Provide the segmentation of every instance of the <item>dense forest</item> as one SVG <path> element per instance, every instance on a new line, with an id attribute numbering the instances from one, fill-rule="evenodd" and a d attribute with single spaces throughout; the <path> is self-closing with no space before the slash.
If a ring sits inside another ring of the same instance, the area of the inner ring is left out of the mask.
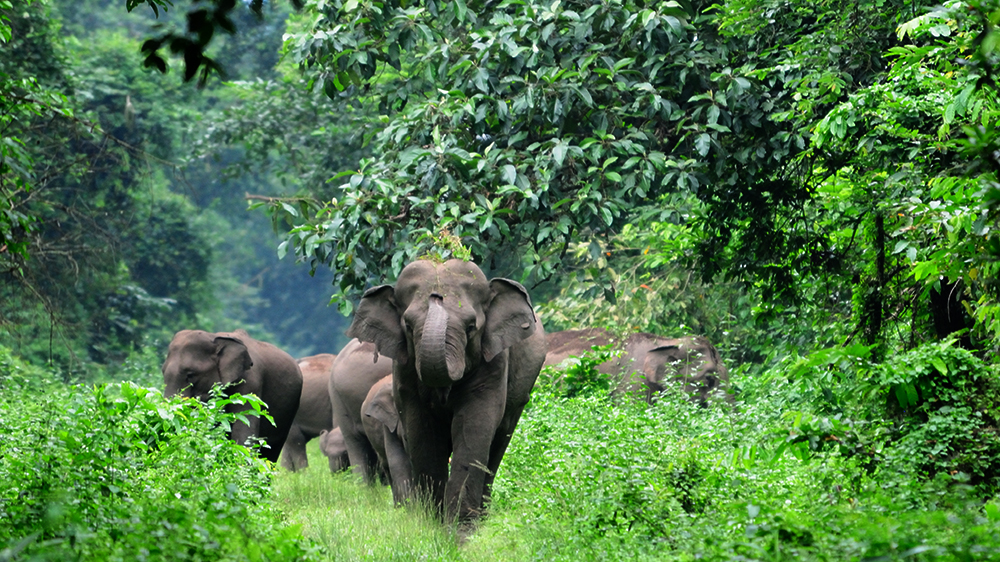
<path id="1" fill-rule="evenodd" d="M 0 0 L 0 479 L 0 560 L 192 560 L 493 559 L 1000 560 L 1000 287 L 998 85 L 1000 1 L 926 2 L 915 0 L 814 1 L 306 0 L 302 2 Z M 599 348 L 563 370 L 544 368 L 496 478 L 492 502 L 474 534 L 460 537 L 419 508 L 395 509 L 386 489 L 360 487 L 351 474 L 329 474 L 314 442 L 310 471 L 292 474 L 253 457 L 224 437 L 234 419 L 221 396 L 201 405 L 163 397 L 160 369 L 172 334 L 180 329 L 244 330 L 297 356 L 338 352 L 364 289 L 396 280 L 406 263 L 425 258 L 469 258 L 487 274 L 523 283 L 547 332 L 597 326 L 619 335 L 705 336 L 730 371 L 726 398 L 701 406 L 670 387 L 652 405 L 623 397 L 597 368 L 610 351 Z"/>

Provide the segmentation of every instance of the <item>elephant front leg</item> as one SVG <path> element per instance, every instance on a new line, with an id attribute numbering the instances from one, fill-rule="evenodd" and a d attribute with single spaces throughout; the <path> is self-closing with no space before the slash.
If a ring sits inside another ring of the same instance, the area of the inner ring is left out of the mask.
<path id="1" fill-rule="evenodd" d="M 454 448 L 451 464 L 451 471 L 445 491 L 446 511 L 449 520 L 457 517 L 462 522 L 477 518 L 481 515 L 484 494 L 491 464 L 490 454 L 494 435 L 501 421 L 505 397 L 502 392 L 473 392 L 473 399 L 466 402 L 455 414 L 452 424 L 452 437 Z"/>
<path id="2" fill-rule="evenodd" d="M 448 475 L 448 458 L 452 447 L 448 432 L 448 425 L 434 418 L 432 413 L 416 404 L 401 410 L 404 425 L 405 447 L 410 459 L 412 491 L 418 496 L 430 502 L 437 509 L 442 509 L 445 485 Z"/>
<path id="3" fill-rule="evenodd" d="M 240 445 L 247 446 L 249 438 L 255 436 L 259 436 L 260 418 L 255 414 L 250 406 L 238 404 L 227 406 L 227 412 L 233 414 L 241 414 L 246 418 L 249 423 L 241 421 L 233 421 L 230 430 L 230 438 Z M 271 451 L 266 448 L 267 443 L 263 443 L 259 451 L 259 455 L 273 462 L 277 461 L 280 451 L 276 451 L 271 455 Z"/>
<path id="4" fill-rule="evenodd" d="M 390 477 L 391 486 L 395 503 L 401 504 L 411 498 L 411 470 L 409 458 L 399 435 L 387 428 L 383 428 L 386 462 Z"/>
<path id="5" fill-rule="evenodd" d="M 308 460 L 306 452 L 306 439 L 304 434 L 301 429 L 297 424 L 293 424 L 289 431 L 281 452 L 281 466 L 293 472 L 304 469 L 308 467 Z"/>

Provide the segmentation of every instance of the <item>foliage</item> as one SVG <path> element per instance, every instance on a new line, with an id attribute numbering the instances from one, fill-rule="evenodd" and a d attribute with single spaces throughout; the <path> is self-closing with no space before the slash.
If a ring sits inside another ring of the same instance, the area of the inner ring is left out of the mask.
<path id="1" fill-rule="evenodd" d="M 491 8 L 433 2 L 411 7 L 386 3 L 380 7 L 336 2 L 320 12 L 312 30 L 292 36 L 287 47 L 294 60 L 302 62 L 333 96 L 339 89 L 351 93 L 367 81 L 374 96 L 364 96 L 389 116 L 374 140 L 379 159 L 366 160 L 343 187 L 344 197 L 322 206 L 306 205 L 292 240 L 301 257 L 337 270 L 342 295 L 359 288 L 372 277 L 391 276 L 423 249 L 415 239 L 446 227 L 470 247 L 474 259 L 501 273 L 523 270 L 524 279 L 544 279 L 556 272 L 556 254 L 577 237 L 600 236 L 624 225 L 631 205 L 652 199 L 675 185 L 695 187 L 683 158 L 694 149 L 695 138 L 707 141 L 718 116 L 712 114 L 710 126 L 680 123 L 684 112 L 670 93 L 684 91 L 686 74 L 702 54 L 686 50 L 689 14 L 676 3 L 665 3 L 655 11 L 633 3 L 596 5 L 580 13 L 570 5 L 504 3 Z M 712 102 L 701 98 L 692 101 L 704 111 Z M 704 86 L 694 77 L 688 86 L 698 91 Z M 287 209 L 276 204 L 271 211 L 283 216 Z M 584 37 L 594 48 L 579 48 Z M 391 67 L 380 80 L 368 80 Z M 668 160 L 665 150 L 675 150 L 676 156 Z M 553 32 L 561 25 L 573 33 Z M 519 248 L 514 255 L 502 248 Z M 722 88 L 741 88 L 736 82 Z"/>
<path id="2" fill-rule="evenodd" d="M 960 560 L 974 552 L 996 555 L 996 521 L 969 487 L 945 474 L 944 479 L 912 480 L 894 470 L 871 470 L 870 458 L 830 440 L 834 447 L 798 459 L 781 453 L 769 429 L 782 426 L 789 390 L 773 383 L 740 379 L 745 392 L 738 411 L 697 408 L 678 393 L 666 393 L 654 406 L 628 401 L 615 404 L 600 396 L 567 398 L 536 392 L 499 471 L 490 516 L 479 532 L 489 533 L 508 525 L 534 555 L 551 559 L 704 559 L 831 560 L 881 557 L 900 559 L 923 552 L 926 560 Z M 855 434 L 881 447 L 886 439 L 864 423 L 845 430 L 845 422 L 813 420 L 817 435 L 824 422 L 840 436 Z"/>
<path id="3" fill-rule="evenodd" d="M 0 396 L 2 433 L 0 473 L 10 484 L 0 496 L 0 543 L 5 545 L 4 555 L 37 560 L 131 560 L 138 559 L 302 560 L 309 548 L 295 527 L 282 527 L 267 502 L 271 469 L 250 451 L 227 438 L 223 430 L 233 417 L 224 411 L 227 399 L 215 399 L 204 405 L 192 400 L 165 401 L 158 392 L 128 383 L 71 389 L 52 385 L 38 392 L 6 383 Z"/>
<path id="4" fill-rule="evenodd" d="M 887 455 L 890 462 L 912 466 L 925 476 L 942 473 L 967 475 L 973 484 L 983 484 L 995 487 L 1000 481 L 1000 410 L 997 401 L 1000 378 L 994 368 L 988 367 L 969 352 L 956 347 L 949 341 L 919 347 L 882 366 L 879 381 L 883 394 L 900 419 L 899 442 Z"/>
<path id="5" fill-rule="evenodd" d="M 543 368 L 536 386 L 535 392 L 548 393 L 569 398 L 587 395 L 607 396 L 618 381 L 613 381 L 611 376 L 601 372 L 598 366 L 621 354 L 611 350 L 614 346 L 609 344 L 605 346 L 594 346 L 582 355 L 578 357 L 570 357 L 564 364 Z"/>

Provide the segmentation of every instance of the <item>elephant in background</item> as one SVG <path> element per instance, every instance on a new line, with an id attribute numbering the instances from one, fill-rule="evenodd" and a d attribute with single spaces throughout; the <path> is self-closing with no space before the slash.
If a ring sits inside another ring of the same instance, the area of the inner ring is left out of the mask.
<path id="1" fill-rule="evenodd" d="M 320 448 L 322 452 L 328 459 L 331 472 L 336 473 L 348 468 L 350 465 L 347 449 L 342 432 L 339 427 L 331 430 L 323 430 L 320 434 L 319 438 Z"/>
<path id="2" fill-rule="evenodd" d="M 515 281 L 499 278 L 488 280 L 476 264 L 453 259 L 443 263 L 421 260 L 410 263 L 402 270 L 395 286 L 385 285 L 367 289 L 359 304 L 347 335 L 375 344 L 379 353 L 392 359 L 394 400 L 401 418 L 403 438 L 410 461 L 415 491 L 427 495 L 442 511 L 446 519 L 467 522 L 479 516 L 489 495 L 492 482 L 546 356 L 545 334 L 525 288 Z"/>
<path id="3" fill-rule="evenodd" d="M 259 454 L 271 462 L 276 462 L 298 408 L 302 387 L 302 375 L 294 359 L 282 350 L 268 343 L 255 340 L 242 330 L 229 333 L 210 333 L 198 330 L 183 330 L 174 334 L 162 369 L 165 385 L 164 396 L 180 395 L 208 401 L 210 389 L 216 385 L 232 384 L 226 390 L 227 395 L 240 394 L 254 394 L 266 403 L 267 411 L 275 422 L 255 416 L 248 416 L 249 423 L 233 422 L 229 436 L 238 443 L 245 444 L 250 436 L 260 437 L 264 442 Z M 248 405 L 232 404 L 226 407 L 228 412 L 246 412 L 251 409 Z"/>
<path id="4" fill-rule="evenodd" d="M 411 470 L 409 457 L 405 450 L 402 423 L 393 398 L 392 379 L 391 374 L 377 382 L 370 390 L 362 406 L 362 423 L 367 436 L 377 455 L 381 471 L 388 474 L 394 499 L 398 505 L 410 497 L 411 479 Z"/>
<path id="5" fill-rule="evenodd" d="M 693 400 L 705 407 L 711 394 L 719 393 L 730 403 L 734 399 L 727 391 L 729 379 L 727 370 L 713 345 L 703 336 L 690 336 L 679 338 L 666 338 L 647 333 L 633 333 L 619 340 L 606 330 L 598 328 L 557 332 L 548 335 L 549 349 L 544 365 L 557 365 L 570 356 L 580 356 L 594 346 L 612 345 L 623 353 L 601 364 L 597 369 L 616 378 L 616 393 L 630 392 L 640 396 L 650 403 L 672 382 L 678 382 Z"/>
<path id="6" fill-rule="evenodd" d="M 329 378 L 329 394 L 332 404 L 333 424 L 340 428 L 349 458 L 349 462 L 355 472 L 361 475 L 366 483 L 373 484 L 377 476 L 384 476 L 379 470 L 378 456 L 367 435 L 362 420 L 362 406 L 368 396 L 370 389 L 379 381 L 392 374 L 392 361 L 387 357 L 378 354 L 373 344 L 352 339 L 341 351 L 332 365 Z"/>
<path id="7" fill-rule="evenodd" d="M 297 471 L 308 467 L 308 460 L 306 452 L 306 444 L 324 431 L 332 430 L 332 409 L 328 389 L 329 374 L 336 354 L 319 354 L 302 358 L 297 361 L 303 380 L 302 390 L 298 409 L 291 426 L 281 454 L 281 465 L 288 470 Z"/>

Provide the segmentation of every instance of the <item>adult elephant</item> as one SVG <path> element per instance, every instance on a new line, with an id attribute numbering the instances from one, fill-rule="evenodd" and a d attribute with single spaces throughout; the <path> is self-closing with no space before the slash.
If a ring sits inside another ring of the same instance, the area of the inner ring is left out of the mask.
<path id="1" fill-rule="evenodd" d="M 393 358 L 393 397 L 402 420 L 403 435 L 412 470 L 415 487 L 443 509 L 446 519 L 471 520 L 479 515 L 501 461 L 545 357 L 545 335 L 523 285 L 503 278 L 488 280 L 478 266 L 470 262 L 451 260 L 440 264 L 432 261 L 413 261 L 402 270 L 395 286 L 385 285 L 369 289 L 361 299 L 348 335 L 375 344 L 380 354 Z"/>
<path id="2" fill-rule="evenodd" d="M 321 452 L 328 458 L 329 466 L 332 473 L 336 473 L 342 471 L 350 466 L 348 453 L 341 429 L 339 427 L 331 430 L 323 430 L 320 434 L 319 439 Z"/>
<path id="3" fill-rule="evenodd" d="M 330 371 L 336 356 L 335 354 L 319 354 L 302 358 L 297 361 L 303 380 L 299 406 L 281 453 L 281 465 L 291 471 L 301 470 L 308 467 L 308 460 L 305 447 L 309 441 L 317 437 L 324 431 L 333 430 L 332 410 L 328 387 Z"/>
<path id="4" fill-rule="evenodd" d="M 402 503 L 410 496 L 411 480 L 411 471 L 410 462 L 403 440 L 403 430 L 400 417 L 394 401 L 392 375 L 383 378 L 370 389 L 361 409 L 361 419 L 366 434 L 377 455 L 379 464 L 383 473 L 388 474 L 394 500 L 397 504 Z"/>
<path id="5" fill-rule="evenodd" d="M 333 363 L 328 381 L 334 425 L 340 428 L 347 451 L 350 464 L 355 472 L 361 475 L 367 483 L 372 484 L 380 474 L 377 453 L 366 435 L 361 414 L 362 406 L 371 388 L 380 380 L 392 374 L 392 361 L 387 357 L 378 354 L 374 344 L 352 339 L 341 351 Z"/>
<path id="6" fill-rule="evenodd" d="M 225 391 L 227 395 L 240 394 L 254 394 L 266 403 L 268 412 L 275 422 L 248 415 L 249 423 L 233 422 L 229 436 L 238 443 L 245 444 L 250 436 L 260 437 L 264 442 L 259 454 L 272 462 L 276 462 L 298 408 L 302 387 L 302 375 L 294 359 L 282 350 L 268 343 L 255 340 L 242 330 L 229 333 L 213 333 L 197 330 L 183 330 L 174 334 L 162 369 L 165 385 L 165 396 L 181 395 L 208 401 L 210 389 L 216 385 L 229 385 Z M 226 407 L 227 412 L 246 412 L 251 409 L 248 405 L 232 404 Z"/>
<path id="7" fill-rule="evenodd" d="M 679 384 L 694 401 L 706 406 L 711 394 L 718 394 L 732 402 L 732 397 L 727 391 L 729 379 L 727 370 L 713 345 L 703 336 L 690 336 L 679 338 L 667 338 L 647 333 L 633 333 L 620 340 L 605 329 L 590 328 L 579 330 L 570 330 L 548 334 L 549 348 L 544 365 L 557 365 L 570 356 L 580 356 L 594 346 L 611 345 L 622 354 L 599 365 L 600 371 L 616 378 L 616 392 L 634 393 L 650 403 L 671 383 Z"/>

